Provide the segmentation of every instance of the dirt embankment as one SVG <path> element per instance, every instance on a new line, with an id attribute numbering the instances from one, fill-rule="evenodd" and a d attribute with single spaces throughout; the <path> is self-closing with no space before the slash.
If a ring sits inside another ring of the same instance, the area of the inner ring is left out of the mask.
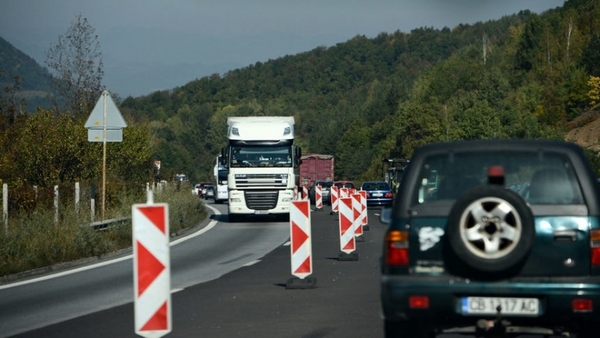
<path id="1" fill-rule="evenodd" d="M 567 133 L 566 138 L 567 141 L 573 142 L 578 144 L 584 148 L 589 149 L 597 153 L 600 153 L 600 104 L 589 111 L 576 118 L 576 119 L 570 122 L 570 126 L 572 129 Z"/>

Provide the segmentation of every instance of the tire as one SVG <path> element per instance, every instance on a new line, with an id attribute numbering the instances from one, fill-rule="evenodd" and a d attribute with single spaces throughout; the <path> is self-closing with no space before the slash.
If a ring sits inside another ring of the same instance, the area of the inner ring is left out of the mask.
<path id="1" fill-rule="evenodd" d="M 579 338 L 587 338 L 598 337 L 598 332 L 597 334 L 598 329 L 592 324 L 588 324 L 584 325 L 580 325 L 578 330 L 576 332 L 576 337 Z"/>
<path id="2" fill-rule="evenodd" d="M 427 326 L 420 322 L 407 321 L 393 322 L 395 321 L 384 320 L 384 338 L 425 338 L 434 337 L 434 333 L 427 330 Z"/>
<path id="3" fill-rule="evenodd" d="M 501 273 L 511 271 L 521 266 L 529 253 L 534 241 L 535 231 L 533 215 L 526 203 L 518 194 L 501 186 L 489 185 L 481 185 L 465 192 L 456 202 L 449 213 L 446 237 L 450 248 L 460 263 L 473 270 L 486 273 Z"/>

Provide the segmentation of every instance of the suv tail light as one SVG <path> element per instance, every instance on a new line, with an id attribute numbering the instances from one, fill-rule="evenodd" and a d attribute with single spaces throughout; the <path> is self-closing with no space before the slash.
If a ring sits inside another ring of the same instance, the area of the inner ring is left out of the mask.
<path id="1" fill-rule="evenodd" d="M 590 233 L 590 239 L 591 255 L 590 259 L 592 267 L 593 266 L 600 266 L 600 230 L 596 229 L 597 230 L 591 230 Z"/>
<path id="2" fill-rule="evenodd" d="M 408 235 L 408 231 L 397 230 L 393 230 L 388 232 L 386 236 L 386 264 L 394 266 L 408 266 L 409 262 L 408 247 L 409 249 L 408 241 L 409 237 Z"/>
<path id="3" fill-rule="evenodd" d="M 572 311 L 575 312 L 592 312 L 593 310 L 593 301 L 590 299 L 578 298 L 572 300 Z"/>
<path id="4" fill-rule="evenodd" d="M 428 309 L 430 305 L 429 298 L 428 296 L 416 295 L 412 295 L 414 296 L 409 296 L 409 308 L 414 309 Z"/>

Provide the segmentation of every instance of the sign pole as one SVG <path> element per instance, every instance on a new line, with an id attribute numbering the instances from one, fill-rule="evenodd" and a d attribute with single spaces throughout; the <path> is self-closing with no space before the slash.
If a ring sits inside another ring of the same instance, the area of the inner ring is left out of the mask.
<path id="1" fill-rule="evenodd" d="M 102 175 L 102 186 L 101 219 L 105 220 L 106 198 L 106 172 L 107 150 L 107 142 L 122 142 L 123 134 L 122 128 L 126 127 L 127 125 L 124 119 L 110 95 L 108 90 L 104 89 L 101 95 L 93 109 L 84 126 L 88 129 L 88 141 L 93 142 L 103 142 Z"/>
<path id="2" fill-rule="evenodd" d="M 102 201 L 101 220 L 105 220 L 105 211 L 106 189 L 106 169 L 107 135 L 107 103 L 106 101 L 107 97 L 107 93 L 105 90 L 103 93 L 104 98 L 103 117 L 103 156 L 102 179 Z"/>

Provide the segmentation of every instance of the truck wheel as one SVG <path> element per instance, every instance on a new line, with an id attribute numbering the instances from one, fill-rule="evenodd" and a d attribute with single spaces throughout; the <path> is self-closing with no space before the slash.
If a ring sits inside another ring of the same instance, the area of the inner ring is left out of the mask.
<path id="1" fill-rule="evenodd" d="M 465 192 L 456 202 L 449 214 L 447 229 L 447 238 L 451 249 L 460 262 L 464 263 L 468 268 L 487 273 L 497 273 L 505 271 L 520 265 L 527 256 L 533 244 L 535 233 L 534 221 L 532 213 L 524 200 L 514 192 L 503 187 L 490 185 L 481 185 Z"/>

